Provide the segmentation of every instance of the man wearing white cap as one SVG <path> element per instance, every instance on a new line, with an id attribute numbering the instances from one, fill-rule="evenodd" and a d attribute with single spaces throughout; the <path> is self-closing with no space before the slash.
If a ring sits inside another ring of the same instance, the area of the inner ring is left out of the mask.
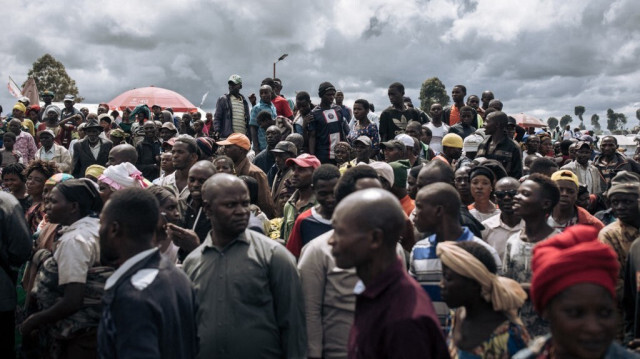
<path id="1" fill-rule="evenodd" d="M 75 97 L 72 95 L 68 94 L 64 97 L 63 104 L 64 102 L 64 107 L 61 112 L 61 121 L 71 117 L 76 116 L 75 119 L 80 120 L 84 120 L 84 118 L 80 111 L 74 107 Z"/>
<path id="2" fill-rule="evenodd" d="M 456 165 L 456 170 L 463 166 L 470 165 L 475 158 L 477 154 L 478 148 L 480 144 L 485 139 L 481 135 L 477 134 L 472 134 L 464 138 L 463 145 L 463 155 L 460 159 Z"/>

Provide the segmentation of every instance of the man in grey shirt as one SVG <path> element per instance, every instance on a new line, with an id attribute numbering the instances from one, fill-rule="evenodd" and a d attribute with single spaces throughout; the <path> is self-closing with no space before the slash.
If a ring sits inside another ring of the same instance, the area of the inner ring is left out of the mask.
<path id="1" fill-rule="evenodd" d="M 0 263 L 1 267 L 0 274 L 0 353 L 3 353 L 4 357 L 11 358 L 15 357 L 14 349 L 15 329 L 15 311 L 17 298 L 16 294 L 17 268 L 27 261 L 31 253 L 32 241 L 23 213 L 22 208 L 14 196 L 4 192 L 0 192 Z"/>
<path id="2" fill-rule="evenodd" d="M 195 286 L 199 305 L 197 316 L 200 345 L 199 358 L 306 358 L 306 335 L 303 296 L 294 258 L 285 247 L 263 235 L 247 229 L 250 213 L 250 202 L 248 189 L 243 181 L 235 176 L 219 173 L 207 180 L 201 190 L 206 215 L 211 220 L 212 230 L 202 244 L 185 259 L 183 267 Z"/>

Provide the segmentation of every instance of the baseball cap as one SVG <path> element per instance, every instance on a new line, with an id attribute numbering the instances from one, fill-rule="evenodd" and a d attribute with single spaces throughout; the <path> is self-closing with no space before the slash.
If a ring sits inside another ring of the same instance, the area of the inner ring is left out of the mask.
<path id="1" fill-rule="evenodd" d="M 318 160 L 316 156 L 308 154 L 302 154 L 295 158 L 291 158 L 287 159 L 286 164 L 287 166 L 291 166 L 294 164 L 298 165 L 298 166 L 306 168 L 311 167 L 315 169 L 321 165 L 320 161 Z"/>
<path id="2" fill-rule="evenodd" d="M 232 134 L 222 141 L 216 142 L 216 144 L 221 145 L 236 145 L 246 150 L 250 150 L 250 142 L 249 138 L 245 135 L 238 133 L 232 133 Z"/>
<path id="3" fill-rule="evenodd" d="M 151 109 L 155 108 L 158 107 L 156 108 L 161 108 L 161 106 L 157 104 L 153 104 L 151 107 Z"/>
<path id="4" fill-rule="evenodd" d="M 175 137 L 173 137 L 168 140 L 164 141 L 162 145 L 164 147 L 173 147 L 175 144 L 177 138 Z"/>
<path id="5" fill-rule="evenodd" d="M 17 102 L 13 107 L 13 109 L 17 109 L 22 112 L 26 112 L 26 107 L 23 103 L 19 102 Z"/>
<path id="6" fill-rule="evenodd" d="M 45 133 L 51 135 L 49 136 L 55 137 L 55 136 L 54 132 L 50 129 L 47 128 L 47 129 L 42 130 L 38 132 L 38 136 L 40 136 Z"/>
<path id="7" fill-rule="evenodd" d="M 394 171 L 392 167 L 388 163 L 380 161 L 374 161 L 367 165 L 375 169 L 379 177 L 382 177 L 390 183 L 390 186 L 393 186 L 395 181 Z"/>
<path id="8" fill-rule="evenodd" d="M 276 144 L 275 148 L 271 150 L 271 152 L 276 153 L 283 153 L 287 152 L 292 154 L 297 157 L 297 147 L 292 142 L 288 141 L 281 141 Z"/>
<path id="9" fill-rule="evenodd" d="M 242 84 L 242 80 L 241 76 L 237 75 L 238 74 L 234 74 L 230 76 L 228 82 L 229 82 L 236 84 Z"/>
<path id="10" fill-rule="evenodd" d="M 104 118 L 109 118 L 113 123 L 113 117 L 105 113 L 98 115 L 98 121 L 100 121 Z"/>
<path id="11" fill-rule="evenodd" d="M 507 124 L 510 125 L 517 125 L 517 122 L 515 118 L 511 116 L 508 116 L 508 119 Z"/>
<path id="12" fill-rule="evenodd" d="M 167 129 L 174 132 L 178 132 L 174 124 L 170 122 L 164 122 L 161 128 L 163 129 Z"/>
<path id="13" fill-rule="evenodd" d="M 442 140 L 442 146 L 444 146 L 454 148 L 462 148 L 463 146 L 463 140 L 459 135 L 452 133 L 448 133 L 450 134 L 445 135 Z"/>
<path id="14" fill-rule="evenodd" d="M 403 151 L 406 151 L 406 147 L 404 143 L 402 141 L 393 139 L 389 141 L 380 143 L 381 150 L 382 149 L 388 148 L 393 149 L 399 149 Z"/>
<path id="15" fill-rule="evenodd" d="M 576 150 L 578 150 L 585 146 L 591 149 L 590 142 L 588 141 L 578 141 L 575 145 Z"/>
<path id="16" fill-rule="evenodd" d="M 68 94 L 66 95 L 65 96 L 63 102 L 72 101 L 72 102 L 75 101 L 75 97 L 73 95 L 69 94 Z"/>
<path id="17" fill-rule="evenodd" d="M 414 145 L 414 141 L 412 137 L 406 134 L 400 134 L 395 137 L 395 140 L 401 141 L 406 147 L 412 147 L 412 149 Z"/>
<path id="18" fill-rule="evenodd" d="M 562 180 L 574 182 L 577 187 L 579 187 L 579 181 L 577 176 L 572 172 L 568 170 L 561 170 L 554 172 L 551 177 L 552 180 L 556 182 Z"/>
<path id="19" fill-rule="evenodd" d="M 367 136 L 358 136 L 354 142 L 360 142 L 366 145 L 367 146 L 371 146 L 372 142 L 370 138 Z"/>
<path id="20" fill-rule="evenodd" d="M 464 139 L 463 144 L 463 150 L 466 152 L 477 152 L 480 144 L 482 143 L 483 139 L 483 137 L 479 135 L 473 134 L 471 134 Z"/>

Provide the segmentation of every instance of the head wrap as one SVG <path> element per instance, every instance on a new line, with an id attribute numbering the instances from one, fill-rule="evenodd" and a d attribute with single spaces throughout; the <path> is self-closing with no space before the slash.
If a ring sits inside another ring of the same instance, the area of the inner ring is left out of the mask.
<path id="1" fill-rule="evenodd" d="M 602 286 L 615 298 L 615 291 L 619 269 L 619 264 L 616 255 L 610 247 L 597 240 L 598 230 L 590 225 L 576 225 L 567 228 L 565 231 L 537 244 L 534 248 L 532 262 L 533 277 L 531 284 L 531 295 L 534 307 L 538 313 L 542 312 L 549 301 L 569 287 L 581 283 L 590 283 Z"/>
<path id="2" fill-rule="evenodd" d="M 55 112 L 56 114 L 58 119 L 60 118 L 61 112 L 60 108 L 54 105 L 50 105 L 46 107 L 44 113 L 44 117 L 46 117 L 47 116 L 49 112 Z"/>
<path id="3" fill-rule="evenodd" d="M 90 165 L 85 171 L 85 176 L 91 176 L 97 179 L 98 178 L 102 175 L 106 168 L 102 166 L 98 165 Z"/>
<path id="4" fill-rule="evenodd" d="M 319 97 L 322 97 L 326 92 L 330 90 L 334 90 L 335 92 L 335 87 L 329 82 L 324 82 L 319 85 L 319 89 L 318 91 Z"/>
<path id="5" fill-rule="evenodd" d="M 487 269 L 485 265 L 469 252 L 452 242 L 439 242 L 436 248 L 436 252 L 442 263 L 458 274 L 476 281 L 481 285 L 481 295 L 488 302 L 492 304 L 494 310 L 504 312 L 509 319 L 517 323 L 521 323 L 516 310 L 521 307 L 526 299 L 527 295 L 518 282 L 508 278 L 498 276 Z"/>
<path id="6" fill-rule="evenodd" d="M 492 183 L 495 183 L 495 175 L 493 171 L 487 167 L 483 166 L 475 166 L 471 171 L 469 175 L 469 180 L 473 179 L 474 177 L 479 175 L 483 175 L 489 179 Z"/>
<path id="7" fill-rule="evenodd" d="M 125 162 L 118 165 L 108 167 L 98 179 L 98 180 L 107 184 L 116 191 L 122 189 L 131 187 L 146 188 L 149 186 L 142 175 L 142 174 L 135 166 L 128 162 Z"/>
<path id="8" fill-rule="evenodd" d="M 50 185 L 54 186 L 60 183 L 74 178 L 72 175 L 64 173 L 56 173 L 48 179 L 46 180 L 45 185 Z"/>
<path id="9" fill-rule="evenodd" d="M 90 211 L 99 212 L 102 207 L 102 201 L 100 197 L 98 189 L 95 183 L 85 178 L 79 179 L 72 179 L 59 183 L 56 188 L 69 202 L 76 202 L 80 204 L 82 208 Z"/>
<path id="10" fill-rule="evenodd" d="M 135 107 L 132 111 L 129 116 L 130 118 L 135 120 L 138 113 L 142 113 L 146 119 L 150 119 L 150 112 L 151 114 L 149 107 L 145 104 L 141 105 L 139 105 Z"/>
<path id="11" fill-rule="evenodd" d="M 201 151 L 206 157 L 210 157 L 213 156 L 214 152 L 214 141 L 211 139 L 207 137 L 200 137 L 196 139 L 196 142 Z M 217 150 L 217 146 L 216 144 L 216 148 Z"/>
<path id="12" fill-rule="evenodd" d="M 25 113 L 26 111 L 26 107 L 23 103 L 19 102 L 17 102 L 13 107 L 13 109 L 17 109 L 22 112 Z"/>

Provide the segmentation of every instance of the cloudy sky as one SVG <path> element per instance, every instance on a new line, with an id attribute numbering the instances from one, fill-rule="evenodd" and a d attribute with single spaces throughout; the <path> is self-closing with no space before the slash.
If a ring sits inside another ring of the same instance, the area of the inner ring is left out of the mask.
<path id="1" fill-rule="evenodd" d="M 449 90 L 457 83 L 467 85 L 468 94 L 478 94 L 490 88 L 503 102 L 508 113 L 523 112 L 543 118 L 573 114 L 575 105 L 585 105 L 587 122 L 594 112 L 604 118 L 607 107 L 625 113 L 633 126 L 638 123 L 634 112 L 640 105 L 640 8 L 635 0 L 603 1 L 571 0 L 430 0 L 296 0 L 194 1 L 188 0 L 126 1 L 0 0 L 5 15 L 0 51 L 0 77 L 6 85 L 9 74 L 21 85 L 33 61 L 48 52 L 64 64 L 88 103 L 108 101 L 125 90 L 153 85 L 178 91 L 197 105 L 206 91 L 210 92 L 203 108 L 214 109 L 216 98 L 227 91 L 227 78 L 237 72 L 244 80 L 243 94 L 257 93 L 260 81 L 272 73 L 272 63 L 284 52 L 290 56 L 278 64 L 277 74 L 284 82 L 284 94 L 289 97 L 303 89 L 316 96 L 318 84 L 327 80 L 344 90 L 349 103 L 360 97 L 373 101 L 378 112 L 388 105 L 386 91 L 389 84 L 397 80 L 405 84 L 407 94 L 417 103 L 421 83 L 429 77 L 438 76 Z M 6 90 L 0 90 L 0 102 L 6 110 L 15 101 Z"/>

